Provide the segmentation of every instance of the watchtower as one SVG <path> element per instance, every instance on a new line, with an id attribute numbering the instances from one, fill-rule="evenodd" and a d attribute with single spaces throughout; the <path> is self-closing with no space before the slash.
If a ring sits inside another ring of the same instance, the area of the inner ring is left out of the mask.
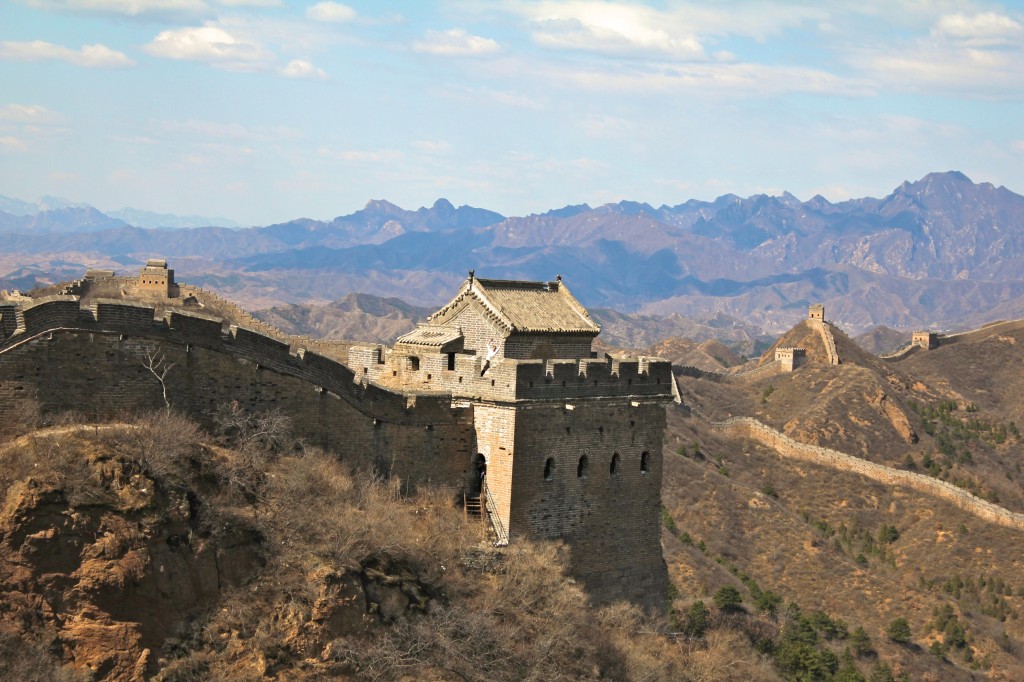
<path id="1" fill-rule="evenodd" d="M 913 331 L 911 345 L 920 347 L 926 350 L 931 350 L 938 347 L 938 337 L 937 333 L 928 331 L 919 331 L 915 332 Z"/>
<path id="2" fill-rule="evenodd" d="M 781 364 L 784 371 L 791 372 L 803 364 L 806 358 L 806 352 L 804 348 L 784 347 L 775 348 L 775 360 Z"/>
<path id="3" fill-rule="evenodd" d="M 359 377 L 408 393 L 451 393 L 453 404 L 472 408 L 475 439 L 465 456 L 467 491 L 480 490 L 479 471 L 485 469 L 484 504 L 497 531 L 513 544 L 517 538 L 562 539 L 569 545 L 572 571 L 599 603 L 623 599 L 663 608 L 667 574 L 660 547 L 660 496 L 665 405 L 674 400 L 671 363 L 655 357 L 595 356 L 590 347 L 601 330 L 559 277 L 549 282 L 479 279 L 472 271 L 452 300 L 412 331 L 398 339 L 393 349 L 378 347 L 351 348 L 348 362 Z"/>
<path id="4" fill-rule="evenodd" d="M 808 320 L 816 320 L 824 322 L 825 318 L 825 309 L 823 304 L 810 304 L 808 311 Z"/>
<path id="5" fill-rule="evenodd" d="M 174 280 L 174 270 L 168 268 L 167 260 L 159 259 L 149 259 L 146 264 L 141 270 L 137 282 L 137 290 L 140 295 L 149 295 L 164 298 L 170 298 L 176 295 L 177 289 Z"/>

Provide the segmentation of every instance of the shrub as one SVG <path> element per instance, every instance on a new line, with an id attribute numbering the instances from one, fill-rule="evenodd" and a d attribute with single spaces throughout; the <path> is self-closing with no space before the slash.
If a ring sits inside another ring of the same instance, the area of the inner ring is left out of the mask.
<path id="1" fill-rule="evenodd" d="M 697 600 L 691 605 L 687 613 L 686 623 L 684 631 L 686 635 L 693 637 L 703 637 L 705 633 L 710 626 L 711 618 L 710 612 L 702 601 Z"/>
<path id="2" fill-rule="evenodd" d="M 719 589 L 714 595 L 713 600 L 717 607 L 724 612 L 730 612 L 742 610 L 742 597 L 737 589 L 731 585 L 726 585 Z"/>
<path id="3" fill-rule="evenodd" d="M 886 635 L 891 641 L 902 644 L 909 643 L 912 635 L 907 618 L 900 617 L 893 620 L 886 628 Z"/>
<path id="4" fill-rule="evenodd" d="M 851 633 L 849 642 L 851 650 L 856 657 L 861 658 L 865 658 L 877 655 L 872 645 L 872 642 L 870 637 L 862 626 L 859 626 Z"/>

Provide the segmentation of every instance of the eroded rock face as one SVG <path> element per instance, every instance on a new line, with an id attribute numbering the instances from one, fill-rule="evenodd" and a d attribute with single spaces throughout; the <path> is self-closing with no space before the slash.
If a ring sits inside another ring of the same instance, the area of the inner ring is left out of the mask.
<path id="1" fill-rule="evenodd" d="M 215 603 L 221 590 L 241 583 L 260 564 L 261 538 L 256 531 L 241 524 L 220 519 L 215 525 L 201 521 L 199 498 L 188 489 L 167 490 L 114 457 L 90 456 L 84 469 L 75 473 L 87 475 L 88 485 L 73 490 L 52 481 L 28 478 L 11 485 L 0 518 L 0 626 L 23 633 L 42 624 L 55 627 L 67 662 L 90 669 L 98 679 L 137 680 L 153 672 L 159 649 L 186 619 Z"/>
<path id="2" fill-rule="evenodd" d="M 919 438 L 909 421 L 905 413 L 880 389 L 871 394 L 865 395 L 866 402 L 876 407 L 882 415 L 887 419 L 894 429 L 907 444 L 914 444 L 918 442 Z"/>

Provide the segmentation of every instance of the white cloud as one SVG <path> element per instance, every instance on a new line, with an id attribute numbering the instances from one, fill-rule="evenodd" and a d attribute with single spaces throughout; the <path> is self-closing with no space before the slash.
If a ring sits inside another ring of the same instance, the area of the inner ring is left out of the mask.
<path id="1" fill-rule="evenodd" d="M 327 79 L 327 74 L 323 69 L 316 67 L 307 60 L 296 59 L 289 62 L 281 71 L 282 75 L 290 78 L 307 79 Z"/>
<path id="2" fill-rule="evenodd" d="M 265 8 L 274 7 L 279 7 L 283 5 L 282 0 L 215 0 L 220 5 L 230 7 L 261 7 Z"/>
<path id="3" fill-rule="evenodd" d="M 242 39 L 215 25 L 208 24 L 201 27 L 192 27 L 163 31 L 149 44 L 144 49 L 152 55 L 165 58 L 206 62 L 218 68 L 241 71 L 263 70 L 270 67 L 274 60 L 274 55 L 257 42 Z"/>
<path id="4" fill-rule="evenodd" d="M 629 121 L 616 117 L 604 115 L 590 115 L 582 122 L 581 127 L 587 136 L 593 138 L 624 138 L 634 134 L 634 126 Z"/>
<path id="5" fill-rule="evenodd" d="M 18 123 L 41 124 L 58 123 L 61 119 L 60 115 L 44 107 L 37 105 L 9 104 L 0 108 L 0 121 Z"/>
<path id="6" fill-rule="evenodd" d="M 282 126 L 248 126 L 237 123 L 192 119 L 183 121 L 171 120 L 155 122 L 157 137 L 166 138 L 166 134 L 181 134 L 189 138 L 208 138 L 215 141 L 228 139 L 257 142 L 272 142 L 286 139 L 291 140 L 300 138 L 301 134 L 298 130 Z"/>
<path id="7" fill-rule="evenodd" d="M 599 2 L 575 2 L 566 4 L 544 3 L 534 16 L 535 28 L 533 38 L 539 45 L 563 49 L 579 49 L 610 53 L 618 53 L 639 51 L 669 54 L 690 59 L 704 59 L 704 49 L 693 32 L 670 28 L 671 24 L 664 21 L 664 14 L 648 7 Z"/>
<path id="8" fill-rule="evenodd" d="M 413 142 L 412 145 L 418 150 L 429 153 L 445 153 L 451 150 L 451 146 L 448 142 L 441 140 L 423 140 Z"/>
<path id="9" fill-rule="evenodd" d="M 1021 39 L 1024 34 L 1024 28 L 1021 23 L 1009 17 L 990 12 L 970 16 L 962 14 L 945 15 L 940 18 L 933 29 L 933 35 L 950 38 L 973 46 L 1008 44 Z"/>
<path id="10" fill-rule="evenodd" d="M 0 44 L 0 59 L 35 62 L 42 61 L 62 61 L 79 66 L 90 68 L 111 68 L 132 66 L 135 62 L 124 54 L 100 44 L 82 46 L 79 50 L 75 50 L 43 41 L 16 42 L 7 41 Z"/>
<path id="11" fill-rule="evenodd" d="M 918 92 L 954 92 L 961 96 L 978 96 L 998 99 L 1010 97 L 1020 97 L 1024 92 L 1024 49 L 988 49 L 925 43 L 902 49 L 889 49 L 853 54 L 851 62 L 872 74 L 877 81 L 896 89 Z"/>
<path id="12" fill-rule="evenodd" d="M 107 14 L 115 14 L 135 17 L 158 14 L 196 14 L 208 11 L 208 6 L 204 0 L 28 0 L 28 4 L 46 9 Z"/>
<path id="13" fill-rule="evenodd" d="M 603 68 L 599 66 L 577 66 L 548 69 L 545 75 L 550 78 L 588 89 L 606 92 L 632 92 L 677 93 L 691 91 L 702 96 L 726 95 L 743 97 L 776 95 L 797 92 L 833 95 L 862 96 L 873 93 L 867 82 L 842 77 L 818 69 L 803 67 L 776 66 L 748 63 L 723 64 L 719 63 L 650 63 L 631 67 Z"/>
<path id="14" fill-rule="evenodd" d="M 417 51 L 442 56 L 467 56 L 487 54 L 496 52 L 500 50 L 500 46 L 495 40 L 472 35 L 460 28 L 454 28 L 446 31 L 440 31 L 430 30 L 426 32 L 424 40 L 415 42 L 412 47 Z"/>
<path id="15" fill-rule="evenodd" d="M 401 160 L 405 157 L 400 151 L 387 149 L 377 150 L 334 150 L 326 147 L 322 147 L 317 151 L 321 156 L 331 158 L 339 159 L 344 161 L 362 163 L 393 163 Z"/>
<path id="16" fill-rule="evenodd" d="M 23 151 L 27 149 L 27 145 L 24 141 L 12 136 L 0 136 L 0 147 L 16 151 Z"/>
<path id="17" fill-rule="evenodd" d="M 356 11 L 352 8 L 341 3 L 325 1 L 326 2 L 320 2 L 307 8 L 306 13 L 307 17 L 318 21 L 336 23 L 341 23 L 353 20 L 356 16 Z"/>
<path id="18" fill-rule="evenodd" d="M 1024 140 L 1017 140 L 1011 143 L 1011 148 L 1015 151 L 1019 153 L 1024 154 Z"/>
<path id="19" fill-rule="evenodd" d="M 521 0 L 505 0 L 500 7 L 532 22 L 532 38 L 538 44 L 555 49 L 582 50 L 613 55 L 634 54 L 667 57 L 686 60 L 706 59 L 704 41 L 712 36 L 743 36 L 762 41 L 786 29 L 805 24 L 820 25 L 830 16 L 826 9 L 815 4 L 802 5 L 789 2 L 744 3 L 740 6 L 727 2 L 705 3 L 674 3 L 664 10 L 634 2 L 609 2 L 601 0 L 546 0 L 539 2 L 525 2 Z"/>

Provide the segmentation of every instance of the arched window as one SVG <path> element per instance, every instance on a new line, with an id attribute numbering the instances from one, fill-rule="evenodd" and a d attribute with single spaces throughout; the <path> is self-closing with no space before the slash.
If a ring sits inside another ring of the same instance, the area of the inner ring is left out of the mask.
<path id="1" fill-rule="evenodd" d="M 553 458 L 548 458 L 545 463 L 544 476 L 544 480 L 550 481 L 552 479 L 555 467 L 555 462 Z"/>
<path id="2" fill-rule="evenodd" d="M 650 464 L 650 457 L 649 452 L 644 451 L 641 455 L 640 468 L 642 474 L 645 474 L 649 472 Z"/>
<path id="3" fill-rule="evenodd" d="M 588 473 L 589 459 L 587 455 L 582 455 L 579 459 L 577 470 L 577 474 L 578 478 L 586 478 Z"/>
<path id="4" fill-rule="evenodd" d="M 610 475 L 617 476 L 619 472 L 620 461 L 620 457 L 619 453 L 615 452 L 611 460 L 610 467 Z"/>

